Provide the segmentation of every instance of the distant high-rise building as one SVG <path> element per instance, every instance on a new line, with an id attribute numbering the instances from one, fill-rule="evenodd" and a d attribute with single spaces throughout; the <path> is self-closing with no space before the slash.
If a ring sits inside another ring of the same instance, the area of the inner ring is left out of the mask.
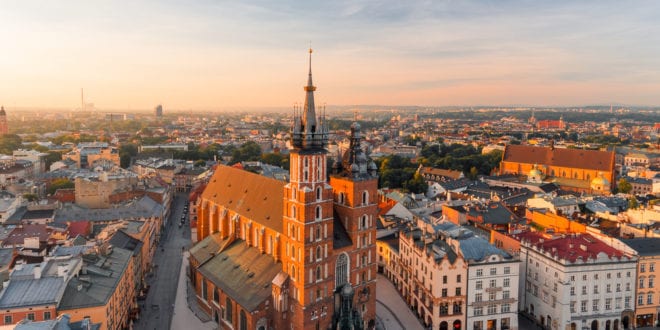
<path id="1" fill-rule="evenodd" d="M 5 113 L 4 107 L 0 107 L 0 135 L 4 135 L 8 133 L 8 128 L 6 116 L 6 111 Z"/>
<path id="2" fill-rule="evenodd" d="M 154 112 L 156 117 L 162 117 L 163 115 L 163 108 L 160 104 L 155 107 Z"/>

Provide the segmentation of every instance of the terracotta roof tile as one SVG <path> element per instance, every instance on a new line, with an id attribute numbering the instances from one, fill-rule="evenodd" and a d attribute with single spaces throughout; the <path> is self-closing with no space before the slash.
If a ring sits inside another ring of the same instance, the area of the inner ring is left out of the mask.
<path id="1" fill-rule="evenodd" d="M 588 169 L 611 172 L 614 168 L 614 152 L 577 149 L 539 147 L 519 145 L 507 145 L 503 157 L 503 161 L 508 162 L 532 164 L 543 164 L 553 166 Z"/>
<path id="2" fill-rule="evenodd" d="M 625 256 L 623 252 L 610 246 L 603 242 L 588 234 L 574 234 L 564 235 L 561 237 L 551 238 L 535 232 L 526 232 L 516 236 L 522 241 L 535 246 L 540 249 L 545 251 L 549 251 L 560 259 L 566 260 L 572 263 L 576 262 L 579 257 L 584 262 L 590 259 L 593 260 L 597 259 L 598 254 L 603 253 L 611 259 L 615 259 L 619 260 Z"/>
<path id="3" fill-rule="evenodd" d="M 273 179 L 239 169 L 222 165 L 217 168 L 206 188 L 202 194 L 202 199 L 207 200 L 217 205 L 221 206 L 274 230 L 281 233 L 283 225 L 283 197 L 285 182 Z"/>

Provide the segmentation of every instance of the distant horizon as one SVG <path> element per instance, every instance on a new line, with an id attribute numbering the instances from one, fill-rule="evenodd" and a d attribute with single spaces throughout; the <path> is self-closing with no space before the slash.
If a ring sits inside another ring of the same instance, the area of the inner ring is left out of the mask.
<path id="1" fill-rule="evenodd" d="M 622 109 L 637 110 L 651 110 L 660 111 L 660 105 L 595 104 L 575 105 L 459 105 L 444 105 L 440 106 L 418 105 L 392 105 L 362 104 L 360 105 L 326 105 L 328 112 L 343 112 L 361 108 L 367 111 L 378 110 L 405 110 L 406 108 L 433 109 L 444 109 L 469 110 L 473 111 L 483 108 L 489 109 L 500 108 L 510 110 L 517 108 L 557 110 L 599 108 L 605 111 L 612 105 L 614 111 Z M 30 106 L 10 107 L 4 105 L 5 110 L 10 116 L 12 111 L 16 113 L 42 111 L 46 110 L 55 111 L 65 111 L 68 113 L 90 113 L 94 112 L 103 113 L 153 113 L 155 106 L 151 109 L 145 108 L 96 108 L 93 110 L 81 110 L 78 108 L 56 107 L 41 106 L 37 107 Z M 277 112 L 282 113 L 290 111 L 293 112 L 292 108 L 276 106 L 232 107 L 220 108 L 174 108 L 170 109 L 163 105 L 163 112 L 165 115 L 170 114 L 209 112 L 214 113 L 242 112 L 260 113 Z"/>
<path id="2" fill-rule="evenodd" d="M 0 67 L 0 104 L 11 107 L 76 109 L 83 103 L 92 103 L 102 109 L 150 109 L 160 103 L 172 109 L 254 109 L 269 107 L 285 109 L 303 101 L 308 67 L 308 47 L 314 48 L 312 63 L 317 104 L 388 104 L 392 107 L 414 104 L 424 107 L 499 105 L 567 107 L 584 104 L 660 105 L 660 2 L 644 0 L 631 3 L 609 0 L 587 3 L 563 0 L 549 2 L 470 0 L 456 2 L 447 0 L 398 2 L 393 0 L 312 2 L 222 1 L 197 0 L 193 2 L 148 0 L 126 3 L 82 1 L 50 2 L 27 0 L 5 5 L 0 13 L 0 38 L 4 45 Z"/>

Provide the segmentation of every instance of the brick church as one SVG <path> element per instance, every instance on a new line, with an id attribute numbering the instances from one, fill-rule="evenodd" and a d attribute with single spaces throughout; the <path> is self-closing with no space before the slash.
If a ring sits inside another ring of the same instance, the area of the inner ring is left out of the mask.
<path id="1" fill-rule="evenodd" d="M 353 122 L 349 149 L 330 168 L 326 166 L 328 131 L 324 116 L 317 116 L 314 101 L 310 49 L 310 63 L 304 107 L 294 110 L 294 123 L 291 129 L 290 182 L 283 182 L 227 166 L 219 166 L 198 201 L 198 243 L 190 249 L 190 272 L 198 303 L 222 329 L 367 329 L 375 326 L 376 270 L 377 167 L 360 148 L 361 135 L 359 124 Z"/>

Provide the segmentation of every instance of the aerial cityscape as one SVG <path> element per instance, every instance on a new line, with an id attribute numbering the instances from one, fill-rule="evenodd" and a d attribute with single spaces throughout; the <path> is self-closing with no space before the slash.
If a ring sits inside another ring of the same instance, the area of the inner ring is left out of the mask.
<path id="1" fill-rule="evenodd" d="M 177 329 L 270 329 L 611 330 L 660 328 L 660 287 L 655 285 L 660 269 L 660 31 L 660 3 L 597 2 L 449 1 L 228 2 L 224 1 L 105 3 L 82 1 L 55 3 L 29 1 L 1 5 L 0 39 L 4 41 L 0 67 L 0 329 L 36 330 Z"/>

